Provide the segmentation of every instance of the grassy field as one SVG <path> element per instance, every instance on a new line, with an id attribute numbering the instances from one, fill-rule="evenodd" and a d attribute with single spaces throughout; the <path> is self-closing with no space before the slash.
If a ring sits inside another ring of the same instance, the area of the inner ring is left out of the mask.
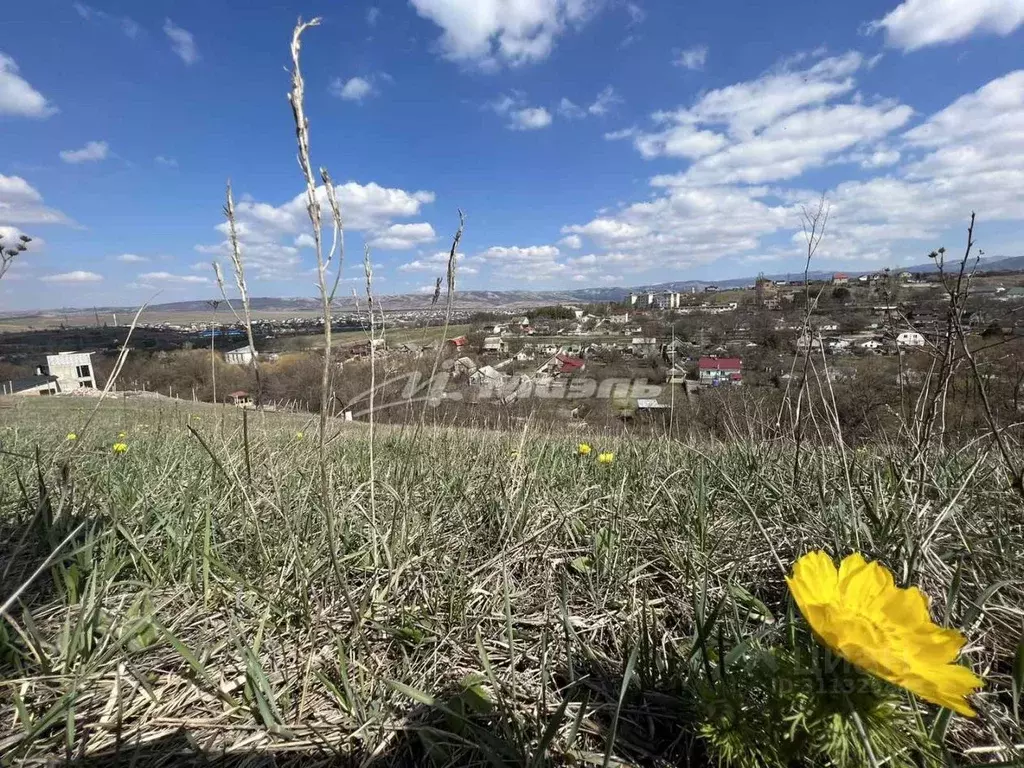
<path id="1" fill-rule="evenodd" d="M 531 427 L 519 434 L 437 429 L 380 429 L 372 443 L 365 424 L 350 425 L 331 434 L 321 475 L 314 425 L 297 416 L 240 412 L 214 406 L 105 404 L 87 429 L 92 400 L 39 399 L 0 409 L 1 601 L 39 572 L 8 609 L 0 626 L 0 754 L 4 763 L 105 765 L 116 759 L 144 764 L 254 764 L 271 754 L 278 765 L 886 765 L 1019 764 L 1024 746 L 1011 680 L 1024 615 L 1024 507 L 995 462 L 965 450 L 940 456 L 926 473 L 900 453 L 817 449 L 794 482 L 791 446 L 592 440 L 593 455 L 578 457 L 576 444 Z M 889 565 L 900 584 L 919 584 L 930 597 L 932 618 L 966 633 L 965 661 L 987 681 L 972 701 L 980 716 L 969 722 L 841 665 L 826 666 L 789 596 L 783 576 L 797 557 L 814 548 L 839 556 L 858 550 Z M 596 463 L 600 451 L 614 451 L 614 462 Z"/>

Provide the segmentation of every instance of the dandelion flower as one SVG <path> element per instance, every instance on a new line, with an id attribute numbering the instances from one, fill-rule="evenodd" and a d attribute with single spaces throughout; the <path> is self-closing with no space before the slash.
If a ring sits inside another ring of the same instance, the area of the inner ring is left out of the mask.
<path id="1" fill-rule="evenodd" d="M 112 449 L 115 454 L 121 454 L 125 453 L 128 449 L 128 445 L 123 442 L 118 442 L 112 445 Z"/>
<path id="2" fill-rule="evenodd" d="M 74 441 L 78 439 L 77 433 L 71 432 L 67 434 L 66 439 L 68 441 Z"/>
<path id="3" fill-rule="evenodd" d="M 610 452 L 603 452 L 598 455 L 597 459 L 600 464 L 611 464 L 614 460 L 614 453 Z"/>
<path id="4" fill-rule="evenodd" d="M 820 640 L 843 658 L 873 675 L 912 692 L 921 698 L 969 717 L 976 715 L 966 698 L 984 682 L 969 669 L 955 662 L 966 640 L 959 631 L 938 626 L 931 621 L 927 597 L 916 586 L 904 589 L 895 586 L 891 572 L 877 562 L 867 562 L 859 552 L 847 556 L 837 569 L 831 557 L 820 551 L 807 553 L 794 564 L 792 577 L 786 577 L 789 588 L 800 610 Z"/>
<path id="5" fill-rule="evenodd" d="M 577 453 L 578 455 L 585 456 L 589 455 L 591 453 L 592 449 L 590 445 L 585 443 L 578 444 Z"/>

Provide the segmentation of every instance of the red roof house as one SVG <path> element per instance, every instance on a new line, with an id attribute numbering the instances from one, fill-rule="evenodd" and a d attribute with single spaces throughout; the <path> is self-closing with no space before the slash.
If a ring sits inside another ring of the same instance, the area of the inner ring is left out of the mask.
<path id="1" fill-rule="evenodd" d="M 468 340 L 466 336 L 460 336 L 447 340 L 457 349 L 461 349 L 468 344 Z"/>
<path id="2" fill-rule="evenodd" d="M 700 357 L 698 364 L 699 379 L 702 383 L 711 384 L 717 384 L 724 381 L 739 384 L 742 380 L 742 359 L 736 358 Z"/>
<path id="3" fill-rule="evenodd" d="M 558 372 L 570 374 L 581 372 L 585 367 L 585 360 L 573 357 L 560 353 L 555 356 Z"/>

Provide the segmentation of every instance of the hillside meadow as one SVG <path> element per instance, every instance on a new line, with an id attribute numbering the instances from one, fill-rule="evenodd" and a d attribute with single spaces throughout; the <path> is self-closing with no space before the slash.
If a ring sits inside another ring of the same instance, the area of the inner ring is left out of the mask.
<path id="1" fill-rule="evenodd" d="M 0 411 L 0 599 L 8 604 L 0 629 L 0 753 L 3 763 L 293 765 L 941 766 L 963 764 L 1013 765 L 1024 756 L 1019 686 L 1024 599 L 1024 504 L 983 444 L 940 450 L 925 463 L 890 446 L 847 452 L 840 444 L 812 446 L 795 474 L 791 443 L 691 442 L 582 434 L 567 437 L 539 422 L 514 432 L 418 427 L 330 426 L 321 469 L 315 423 L 295 417 L 194 404 L 104 402 L 90 422 L 92 399 L 11 400 Z M 932 620 L 967 636 L 962 658 L 986 683 L 970 700 L 978 718 L 967 719 L 857 670 L 816 642 L 791 597 L 784 578 L 799 557 L 816 549 L 839 559 L 855 551 L 890 568 L 898 586 L 918 585 L 929 597 Z"/>

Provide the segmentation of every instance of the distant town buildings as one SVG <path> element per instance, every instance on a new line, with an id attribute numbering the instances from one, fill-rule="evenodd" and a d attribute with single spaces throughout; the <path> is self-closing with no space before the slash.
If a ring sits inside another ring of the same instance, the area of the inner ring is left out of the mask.
<path id="1" fill-rule="evenodd" d="M 738 358 L 701 357 L 698 362 L 698 377 L 700 382 L 707 385 L 716 386 L 723 384 L 742 384 L 742 360 Z"/>

